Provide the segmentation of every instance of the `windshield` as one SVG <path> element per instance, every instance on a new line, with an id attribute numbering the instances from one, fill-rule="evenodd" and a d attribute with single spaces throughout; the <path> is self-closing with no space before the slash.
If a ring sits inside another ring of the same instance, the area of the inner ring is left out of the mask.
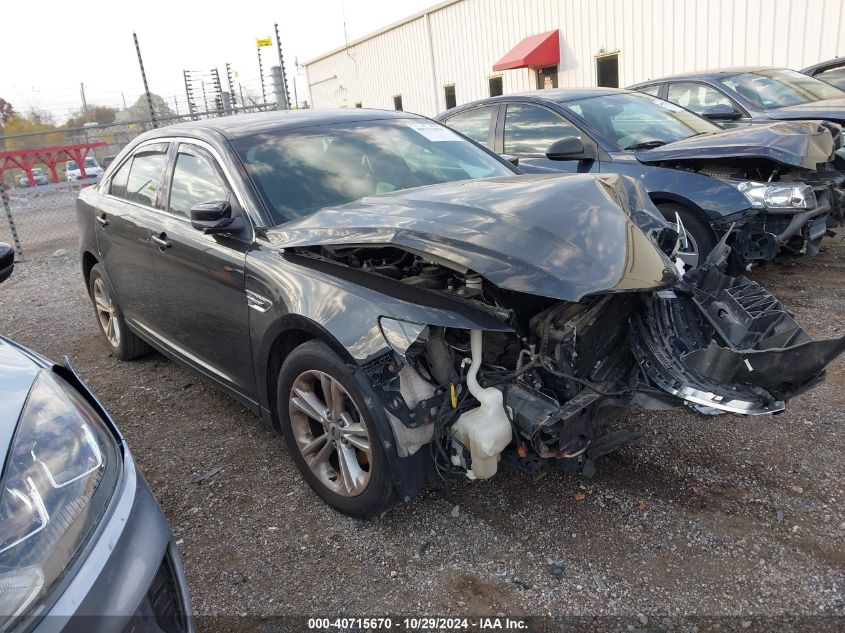
<path id="1" fill-rule="evenodd" d="M 744 73 L 720 79 L 721 84 L 763 109 L 771 109 L 814 102 L 819 100 L 845 97 L 845 92 L 834 86 L 796 71 L 773 69 Z"/>
<path id="2" fill-rule="evenodd" d="M 84 162 L 85 167 L 96 167 L 97 165 L 96 160 L 92 158 L 86 158 Z"/>
<path id="3" fill-rule="evenodd" d="M 270 132 L 237 139 L 232 143 L 277 224 L 306 216 L 324 207 L 344 204 L 363 197 L 426 185 L 484 177 L 514 175 L 514 171 L 489 153 L 439 124 L 421 119 L 409 119 L 328 125 L 291 131 Z"/>
<path id="4" fill-rule="evenodd" d="M 616 93 L 567 102 L 562 105 L 602 133 L 610 141 L 622 149 L 636 149 L 659 146 L 700 134 L 719 131 L 719 127 L 697 115 L 674 104 L 645 94 L 635 93 Z"/>
<path id="5" fill-rule="evenodd" d="M 70 170 L 74 170 L 78 169 L 78 164 L 74 161 L 68 161 L 66 164 L 66 169 Z"/>

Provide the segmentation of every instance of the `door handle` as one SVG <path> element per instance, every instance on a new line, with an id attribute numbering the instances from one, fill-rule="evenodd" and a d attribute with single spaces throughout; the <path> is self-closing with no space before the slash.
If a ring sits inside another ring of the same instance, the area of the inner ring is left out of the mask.
<path id="1" fill-rule="evenodd" d="M 101 215 L 95 216 L 96 221 L 99 223 L 103 226 L 108 226 L 109 222 L 105 213 Z"/>
<path id="2" fill-rule="evenodd" d="M 170 248 L 172 246 L 172 242 L 166 238 L 166 233 L 162 233 L 159 235 L 151 235 L 150 240 L 159 246 L 160 249 Z"/>

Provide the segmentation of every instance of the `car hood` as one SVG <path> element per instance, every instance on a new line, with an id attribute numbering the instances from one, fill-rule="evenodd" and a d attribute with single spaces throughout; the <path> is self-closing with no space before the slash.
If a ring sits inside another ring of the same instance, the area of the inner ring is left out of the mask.
<path id="1" fill-rule="evenodd" d="M 770 118 L 787 120 L 794 119 L 812 119 L 831 120 L 839 122 L 845 121 L 845 98 L 836 98 L 817 101 L 769 110 L 766 113 Z"/>
<path id="2" fill-rule="evenodd" d="M 641 187 L 633 180 L 619 175 L 523 175 L 517 176 L 446 183 L 364 198 L 343 206 L 323 210 L 268 232 L 270 239 L 286 250 L 323 246 L 392 245 L 432 258 L 446 265 L 473 270 L 501 288 L 576 302 L 588 294 L 653 289 L 675 282 L 677 275 L 672 263 L 637 226 L 666 226 L 655 219 L 658 215 Z"/>
<path id="3" fill-rule="evenodd" d="M 0 475 L 4 468 L 5 460 L 21 413 L 32 385 L 42 368 L 31 356 L 12 342 L 0 337 Z"/>
<path id="4" fill-rule="evenodd" d="M 729 158 L 748 158 L 767 159 L 779 164 L 815 170 L 819 164 L 829 161 L 834 149 L 833 135 L 821 121 L 785 121 L 732 129 L 690 137 L 649 150 L 636 152 L 635 156 L 641 163 L 657 163 L 667 161 L 686 161 L 715 160 Z"/>

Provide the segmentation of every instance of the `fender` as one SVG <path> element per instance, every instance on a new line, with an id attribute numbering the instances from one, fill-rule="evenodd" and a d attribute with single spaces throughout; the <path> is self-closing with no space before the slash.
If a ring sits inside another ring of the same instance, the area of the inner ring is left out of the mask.
<path id="1" fill-rule="evenodd" d="M 752 211 L 745 196 L 732 186 L 714 177 L 690 171 L 647 165 L 637 162 L 630 164 L 618 160 L 614 165 L 614 171 L 632 176 L 642 183 L 653 201 L 672 201 L 683 205 L 698 213 L 708 223 L 727 216 Z"/>

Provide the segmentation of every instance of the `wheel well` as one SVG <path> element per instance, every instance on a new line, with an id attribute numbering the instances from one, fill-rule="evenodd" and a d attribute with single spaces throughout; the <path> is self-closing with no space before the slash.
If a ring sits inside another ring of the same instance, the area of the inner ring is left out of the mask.
<path id="1" fill-rule="evenodd" d="M 269 352 L 267 372 L 266 376 L 267 382 L 267 392 L 270 412 L 274 427 L 278 428 L 279 424 L 277 410 L 277 401 L 276 394 L 279 375 L 281 367 L 288 355 L 301 344 L 317 337 L 312 333 L 299 329 L 289 329 L 280 334 L 273 343 Z"/>
<path id="2" fill-rule="evenodd" d="M 662 197 L 658 195 L 656 196 L 649 196 L 654 205 L 657 206 L 664 204 L 673 204 L 683 207 L 703 222 L 709 224 L 709 220 L 701 209 L 695 205 L 683 200 L 676 199 L 668 197 Z"/>
<path id="3" fill-rule="evenodd" d="M 93 267 L 98 263 L 99 263 L 96 257 L 88 251 L 84 251 L 82 258 L 82 266 L 83 274 L 86 286 L 86 290 L 90 288 L 90 274 Z"/>

